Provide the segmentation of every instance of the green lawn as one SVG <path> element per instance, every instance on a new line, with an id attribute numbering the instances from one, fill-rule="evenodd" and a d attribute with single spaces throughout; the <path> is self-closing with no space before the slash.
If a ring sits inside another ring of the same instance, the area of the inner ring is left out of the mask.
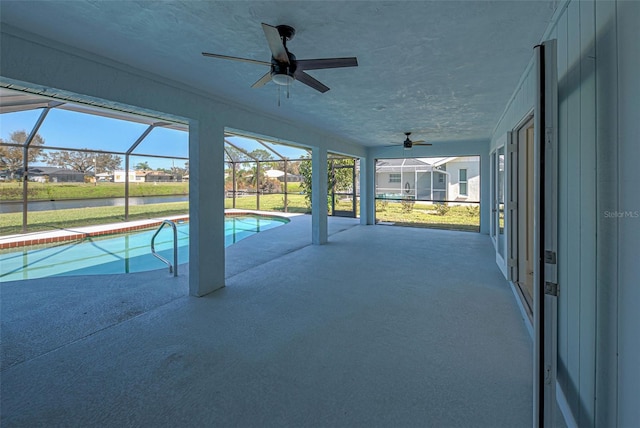
<path id="1" fill-rule="evenodd" d="M 400 225 L 479 231 L 479 215 L 477 207 L 451 206 L 446 214 L 438 213 L 435 205 L 419 204 L 408 206 L 398 202 L 384 201 L 376 201 L 376 217 L 378 221 L 391 222 Z M 33 211 L 28 213 L 28 231 L 39 231 L 118 222 L 124 221 L 124 206 L 43 211 Z M 41 199 L 72 199 L 95 197 L 99 193 L 103 197 L 114 197 L 123 196 L 124 186 L 116 183 L 82 184 L 52 184 L 30 183 L 30 187 L 41 192 L 55 192 L 55 198 L 38 197 Z M 129 219 L 159 218 L 175 215 L 188 214 L 188 202 L 169 203 L 142 205 L 130 205 L 129 210 Z M 188 190 L 188 183 L 164 183 L 155 185 L 151 183 L 136 183 L 131 186 L 131 196 L 178 194 L 186 194 Z M 0 214 L 0 236 L 14 234 L 22 232 L 22 213 Z M 260 210 L 284 212 L 284 194 L 272 194 L 260 196 Z M 310 213 L 304 194 L 296 192 L 288 195 L 288 212 L 297 213 Z M 257 195 L 236 197 L 236 209 L 257 209 Z M 20 188 L 18 183 L 1 183 L 2 200 L 11 200 L 6 193 L 7 188 Z M 336 210 L 350 210 L 352 204 L 348 201 L 336 202 Z M 225 208 L 232 208 L 232 198 L 225 198 Z M 299 190 L 298 183 L 291 183 L 291 189 Z M 356 208 L 359 214 L 359 203 Z"/>
<path id="2" fill-rule="evenodd" d="M 478 205 L 460 206 L 450 206 L 438 212 L 435 205 L 417 203 L 412 206 L 398 202 L 377 201 L 376 206 L 376 220 L 386 222 L 392 222 L 397 225 L 401 225 L 419 227 L 426 227 L 459 230 L 479 231 L 480 223 L 479 210 Z"/>
<path id="3" fill-rule="evenodd" d="M 119 205 L 114 207 L 102 207 L 28 212 L 28 231 L 32 232 L 101 224 L 124 222 L 124 207 Z M 188 202 L 169 203 L 138 205 L 130 205 L 129 210 L 129 220 L 163 217 L 177 215 L 188 214 Z M 16 213 L 0 214 L 0 236 L 22 233 L 22 212 Z M 284 195 L 260 195 L 260 210 L 284 212 Z M 310 212 L 306 205 L 304 195 L 288 195 L 289 207 L 289 212 L 298 213 L 305 213 Z M 236 198 L 236 209 L 256 209 L 256 195 Z M 225 208 L 232 208 L 232 198 L 225 198 Z"/>
<path id="4" fill-rule="evenodd" d="M 119 183 L 80 183 L 47 183 L 29 182 L 27 187 L 29 200 L 51 200 L 125 197 L 125 183 Z M 189 182 L 177 182 L 175 183 L 130 183 L 128 194 L 132 197 L 178 195 L 189 195 Z M 23 193 L 22 182 L 2 182 L 0 186 L 0 200 L 7 201 L 22 200 Z"/>
<path id="5" fill-rule="evenodd" d="M 124 206 L 113 206 L 111 207 L 102 207 L 28 212 L 28 231 L 43 231 L 101 224 L 124 222 Z M 151 218 L 159 218 L 176 215 L 188 214 L 188 202 L 169 203 L 129 206 L 129 220 L 135 220 Z M 22 213 L 16 213 L 0 214 L 0 236 L 21 233 L 22 229 Z"/>
<path id="6" fill-rule="evenodd" d="M 274 211 L 284 212 L 284 194 L 272 194 L 270 195 L 260 195 L 259 199 L 260 203 L 259 210 Z M 310 213 L 310 210 L 307 206 L 305 196 L 300 194 L 288 194 L 287 198 L 288 206 L 288 212 L 297 213 Z M 256 195 L 248 195 L 246 196 L 240 196 L 236 197 L 236 209 L 249 209 L 253 210 L 257 209 L 257 199 Z M 225 198 L 225 209 L 233 208 L 233 198 Z"/>

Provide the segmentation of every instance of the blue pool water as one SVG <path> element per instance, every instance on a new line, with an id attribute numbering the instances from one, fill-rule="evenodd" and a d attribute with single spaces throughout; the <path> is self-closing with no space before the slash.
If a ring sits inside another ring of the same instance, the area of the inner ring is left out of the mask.
<path id="1" fill-rule="evenodd" d="M 56 276 L 110 274 L 139 272 L 160 269 L 168 269 L 166 265 L 151 254 L 150 247 L 151 238 L 157 229 L 153 229 L 104 237 L 93 237 L 77 242 L 37 248 L 31 247 L 9 252 L 4 250 L 0 252 L 0 282 Z M 233 216 L 225 218 L 225 245 L 229 246 L 256 233 L 273 228 L 288 222 L 287 219 L 275 217 L 241 216 Z M 168 260 L 173 261 L 173 235 L 172 228 L 165 226 L 155 239 L 155 251 Z M 177 225 L 178 245 L 178 264 L 188 262 L 188 250 L 189 238 L 188 223 L 181 223 Z"/>

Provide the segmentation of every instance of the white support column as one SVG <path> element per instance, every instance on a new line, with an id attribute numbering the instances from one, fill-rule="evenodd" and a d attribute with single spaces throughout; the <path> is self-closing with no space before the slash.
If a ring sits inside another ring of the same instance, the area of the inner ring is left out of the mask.
<path id="1" fill-rule="evenodd" d="M 189 210 L 190 215 L 189 228 L 190 237 L 189 252 L 189 295 L 194 296 L 203 296 L 225 286 L 225 247 L 224 224 L 224 127 L 212 119 L 206 119 L 189 123 L 189 165 L 190 169 L 189 192 L 190 199 Z"/>
<path id="2" fill-rule="evenodd" d="M 375 158 L 368 156 L 365 158 L 360 158 L 360 224 L 365 225 L 371 225 L 375 224 Z"/>
<path id="3" fill-rule="evenodd" d="M 328 240 L 328 226 L 327 197 L 328 193 L 327 176 L 328 172 L 327 165 L 327 150 L 323 148 L 313 147 L 312 154 L 312 244 L 319 245 L 325 244 Z"/>
<path id="4" fill-rule="evenodd" d="M 430 194 L 431 192 L 430 198 L 433 204 L 434 197 L 433 186 L 434 168 L 432 167 L 430 175 Z"/>
<path id="5" fill-rule="evenodd" d="M 480 184 L 481 188 L 480 193 L 480 233 L 485 234 L 490 234 L 492 209 L 491 190 L 491 156 L 489 152 L 488 145 L 487 149 L 482 151 L 480 157 Z"/>

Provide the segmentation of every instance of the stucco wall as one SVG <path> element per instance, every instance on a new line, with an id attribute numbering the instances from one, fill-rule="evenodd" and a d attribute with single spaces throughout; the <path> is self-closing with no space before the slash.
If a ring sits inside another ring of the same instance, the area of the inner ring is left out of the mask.
<path id="1" fill-rule="evenodd" d="M 376 195 L 381 194 L 399 194 L 403 192 L 403 181 L 401 180 L 397 182 L 391 182 L 390 179 L 391 174 L 402 174 L 399 172 L 390 172 L 382 171 L 380 172 L 376 172 Z M 411 179 L 413 182 L 413 172 L 411 175 Z M 406 181 L 407 177 L 403 177 Z"/>
<path id="2" fill-rule="evenodd" d="M 480 200 L 480 164 L 478 158 L 464 157 L 460 157 L 452 161 L 446 163 L 446 170 L 449 174 L 448 193 L 448 198 L 451 200 L 455 200 L 472 202 Z M 467 169 L 467 196 L 461 196 L 459 192 L 459 171 L 462 169 Z"/>

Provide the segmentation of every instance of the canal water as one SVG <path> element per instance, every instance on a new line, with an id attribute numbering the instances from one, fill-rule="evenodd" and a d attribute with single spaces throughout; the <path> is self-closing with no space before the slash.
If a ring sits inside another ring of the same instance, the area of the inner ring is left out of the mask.
<path id="1" fill-rule="evenodd" d="M 41 211 L 82 208 L 109 206 L 125 206 L 125 198 L 101 198 L 99 199 L 65 200 L 53 201 L 28 201 L 28 211 Z M 185 202 L 189 200 L 188 194 L 185 196 L 161 196 L 139 197 L 129 197 L 129 206 L 135 205 L 156 204 L 174 202 Z M 0 204 L 0 213 L 11 213 L 22 212 L 23 206 L 22 201 L 2 201 Z"/>

